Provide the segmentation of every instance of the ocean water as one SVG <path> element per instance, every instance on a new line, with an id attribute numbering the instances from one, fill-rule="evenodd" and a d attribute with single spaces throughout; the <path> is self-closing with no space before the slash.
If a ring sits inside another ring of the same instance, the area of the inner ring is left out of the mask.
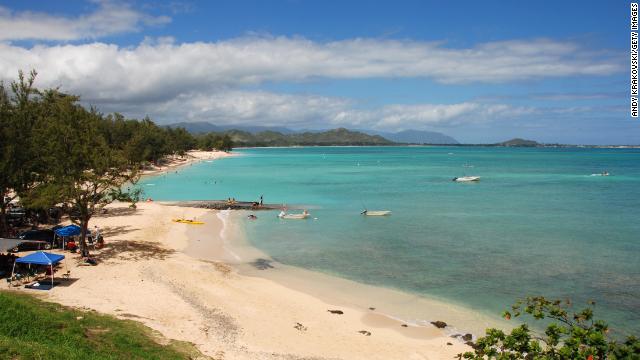
<path id="1" fill-rule="evenodd" d="M 297 221 L 278 220 L 275 212 L 259 212 L 257 221 L 246 221 L 245 229 L 249 242 L 279 262 L 366 283 L 434 297 L 498 316 L 518 298 L 533 295 L 572 299 L 577 307 L 589 300 L 596 300 L 596 314 L 610 323 L 617 334 L 640 332 L 640 149 L 531 149 L 464 147 L 313 147 L 309 148 L 280 148 L 235 150 L 240 156 L 196 164 L 173 173 L 144 179 L 140 184 L 147 195 L 157 200 L 239 199 L 256 201 L 262 194 L 266 203 L 284 203 L 308 208 L 315 220 Z M 392 216 L 368 217 L 359 215 L 364 208 L 372 210 L 392 210 Z M 464 175 L 482 176 L 480 183 L 454 183 L 451 178 Z M 607 170 L 612 176 L 590 176 Z"/>

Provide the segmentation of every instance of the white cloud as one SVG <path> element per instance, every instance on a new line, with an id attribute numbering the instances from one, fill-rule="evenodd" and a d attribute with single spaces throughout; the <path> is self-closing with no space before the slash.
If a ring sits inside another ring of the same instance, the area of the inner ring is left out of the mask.
<path id="1" fill-rule="evenodd" d="M 155 17 L 135 10 L 130 6 L 124 3 L 120 3 L 103 0 L 98 2 L 98 7 L 95 12 L 75 17 L 65 17 L 31 11 L 15 12 L 0 6 L 0 40 L 40 40 L 67 41 L 83 39 L 93 39 L 109 35 L 139 31 L 142 26 L 158 25 L 168 23 L 171 19 L 166 16 Z"/>
<path id="2" fill-rule="evenodd" d="M 360 39 L 321 43 L 299 38 L 246 38 L 210 43 L 203 42 L 176 44 L 169 41 L 145 42 L 134 48 L 123 48 L 113 44 L 95 43 L 75 45 L 36 46 L 29 48 L 0 43 L 0 78 L 13 79 L 18 69 L 36 68 L 41 75 L 40 80 L 45 85 L 60 85 L 91 100 L 124 100 L 158 96 L 158 91 L 171 98 L 186 91 L 261 83 L 267 81 L 299 81 L 319 77 L 336 79 L 414 77 L 431 78 L 444 83 L 503 82 L 554 77 L 606 75 L 625 69 L 618 59 L 597 57 L 572 44 L 547 40 L 524 42 L 511 41 L 481 44 L 469 49 L 450 49 L 438 44 L 409 41 Z"/>
<path id="3" fill-rule="evenodd" d="M 509 82 L 554 77 L 607 75 L 625 70 L 617 57 L 591 54 L 574 44 L 549 40 L 493 42 L 464 49 L 447 48 L 441 43 L 390 40 L 356 39 L 322 43 L 300 38 L 276 37 L 247 37 L 225 41 L 176 44 L 173 38 L 146 39 L 139 46 L 126 48 L 99 42 L 74 45 L 38 45 L 27 48 L 0 42 L 0 80 L 14 80 L 19 69 L 38 71 L 37 85 L 42 88 L 59 86 L 64 91 L 80 95 L 85 102 L 96 105 L 105 112 L 118 111 L 131 116 L 143 116 L 147 114 L 161 122 L 206 120 L 221 123 L 244 123 L 306 127 L 344 126 L 383 129 L 402 129 L 484 122 L 528 115 L 535 111 L 530 108 L 477 101 L 443 104 L 391 105 L 365 110 L 349 99 L 307 95 L 276 94 L 264 91 L 246 91 L 249 87 L 255 89 L 266 82 L 309 81 L 316 78 L 338 79 L 389 78 L 429 78 L 439 82 L 462 85 L 472 82 Z"/>
<path id="4" fill-rule="evenodd" d="M 393 130 L 420 129 L 438 126 L 448 126 L 477 124 L 510 119 L 529 115 L 535 112 L 535 108 L 508 105 L 504 104 L 488 104 L 468 102 L 451 104 L 387 105 L 375 110 L 347 110 L 334 117 L 331 123 L 335 125 L 341 125 L 356 124 L 363 127 L 381 130 Z"/>
<path id="5" fill-rule="evenodd" d="M 442 127 L 465 124 L 479 124 L 525 116 L 536 112 L 533 108 L 511 106 L 504 104 L 487 104 L 468 102 L 449 104 L 389 105 L 376 108 L 366 109 L 358 108 L 359 104 L 344 98 L 307 95 L 278 94 L 262 91 L 237 91 L 233 90 L 210 94 L 184 94 L 161 104 L 151 104 L 131 110 L 136 117 L 142 117 L 147 114 L 161 123 L 207 121 L 217 124 L 280 126 L 296 128 L 322 129 L 332 127 L 341 127 L 384 130 L 422 129 L 438 126 Z"/>

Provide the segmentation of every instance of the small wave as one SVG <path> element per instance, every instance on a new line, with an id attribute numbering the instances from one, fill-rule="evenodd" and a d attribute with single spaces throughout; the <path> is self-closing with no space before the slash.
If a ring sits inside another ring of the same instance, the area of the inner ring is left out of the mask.
<path id="1" fill-rule="evenodd" d="M 219 234 L 221 241 L 222 239 L 223 246 L 226 252 L 232 256 L 237 262 L 243 260 L 225 244 L 227 244 L 227 239 L 226 235 L 227 231 L 227 222 L 230 214 L 230 210 L 228 209 L 226 210 L 221 210 L 215 215 L 221 220 L 222 224 Z"/>

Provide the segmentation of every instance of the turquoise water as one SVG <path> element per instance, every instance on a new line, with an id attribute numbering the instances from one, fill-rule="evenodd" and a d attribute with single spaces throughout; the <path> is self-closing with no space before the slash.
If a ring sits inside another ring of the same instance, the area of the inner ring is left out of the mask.
<path id="1" fill-rule="evenodd" d="M 317 220 L 301 221 L 276 220 L 275 213 L 258 213 L 259 220 L 245 224 L 249 241 L 279 262 L 332 274 L 359 281 L 433 296 L 499 315 L 518 297 L 541 294 L 550 297 L 572 298 L 577 305 L 593 298 L 597 303 L 597 314 L 609 321 L 617 332 L 640 332 L 640 149 L 523 149 L 456 147 L 320 147 L 314 148 L 282 148 L 237 150 L 243 156 L 196 164 L 172 174 L 146 179 L 141 183 L 147 194 L 157 200 L 226 199 L 256 200 L 263 194 L 265 202 L 305 205 Z M 390 217 L 367 217 L 358 215 L 363 208 L 394 211 Z M 454 183 L 450 178 L 464 175 L 483 176 L 479 183 Z M 605 170 L 612 174 L 607 177 L 589 175 Z"/>

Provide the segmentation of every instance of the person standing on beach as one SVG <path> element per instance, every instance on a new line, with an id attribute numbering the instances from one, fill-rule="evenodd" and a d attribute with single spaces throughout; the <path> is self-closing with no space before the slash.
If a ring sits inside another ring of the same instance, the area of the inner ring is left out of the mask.
<path id="1" fill-rule="evenodd" d="M 94 242 L 97 242 L 100 237 L 100 230 L 98 226 L 96 224 L 94 227 Z"/>
<path id="2" fill-rule="evenodd" d="M 263 195 L 261 195 L 260 198 L 260 204 L 259 202 L 260 206 L 263 206 Z"/>

